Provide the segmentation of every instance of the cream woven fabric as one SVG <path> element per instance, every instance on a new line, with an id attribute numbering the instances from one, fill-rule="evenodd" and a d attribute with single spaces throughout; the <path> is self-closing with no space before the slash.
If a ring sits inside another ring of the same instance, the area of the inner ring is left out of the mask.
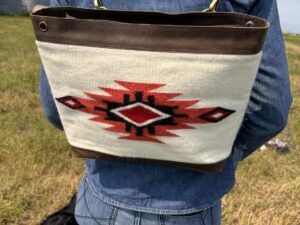
<path id="1" fill-rule="evenodd" d="M 68 140 L 72 146 L 118 156 L 136 157 L 202 164 L 208 164 L 220 161 L 228 157 L 245 112 L 251 90 L 257 71 L 260 60 L 261 53 L 252 55 L 192 54 L 112 49 L 58 44 L 36 41 L 45 68 L 56 103 Z M 133 98 L 138 90 L 142 98 L 141 103 Z M 125 95 L 129 96 L 131 103 L 124 104 Z M 115 106 L 113 111 L 108 109 L 108 104 Z M 147 104 L 151 99 L 155 104 Z"/>

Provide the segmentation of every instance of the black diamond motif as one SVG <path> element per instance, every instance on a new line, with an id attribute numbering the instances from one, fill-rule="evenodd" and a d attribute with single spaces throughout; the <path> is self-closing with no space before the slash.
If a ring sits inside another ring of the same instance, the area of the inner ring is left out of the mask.
<path id="1" fill-rule="evenodd" d="M 215 123 L 220 121 L 224 119 L 236 111 L 232 110 L 231 110 L 220 107 L 218 107 L 206 113 L 199 116 L 199 118 L 210 122 L 215 122 Z"/>
<path id="2" fill-rule="evenodd" d="M 67 106 L 72 109 L 79 109 L 84 108 L 86 107 L 82 104 L 76 99 L 71 96 L 63 96 L 65 97 L 57 98 L 56 99 L 56 100 Z"/>

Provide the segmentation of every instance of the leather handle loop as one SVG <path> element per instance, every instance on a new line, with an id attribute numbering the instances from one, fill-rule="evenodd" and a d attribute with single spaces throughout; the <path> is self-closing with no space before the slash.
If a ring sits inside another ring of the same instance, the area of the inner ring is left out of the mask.
<path id="1" fill-rule="evenodd" d="M 202 11 L 203 12 L 216 12 L 217 6 L 219 5 L 220 1 L 221 0 L 212 0 L 208 8 Z"/>
<path id="2" fill-rule="evenodd" d="M 102 10 L 107 8 L 105 7 L 104 6 L 102 0 L 93 0 L 95 8 L 96 9 L 102 9 Z"/>
<path id="3" fill-rule="evenodd" d="M 208 8 L 202 11 L 203 12 L 216 12 L 216 9 L 220 1 L 221 0 L 212 0 Z M 106 7 L 104 7 L 102 0 L 93 0 L 94 4 L 96 9 L 106 9 Z"/>

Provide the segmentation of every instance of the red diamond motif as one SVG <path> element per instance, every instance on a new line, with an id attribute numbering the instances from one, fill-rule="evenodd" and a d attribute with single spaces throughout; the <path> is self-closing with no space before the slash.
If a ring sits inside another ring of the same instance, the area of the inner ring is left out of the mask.
<path id="1" fill-rule="evenodd" d="M 160 120 L 170 117 L 170 115 L 164 113 L 148 105 L 138 102 L 133 104 L 111 110 L 113 113 L 119 116 L 125 120 L 139 127 L 145 126 L 154 122 Z"/>
<path id="2" fill-rule="evenodd" d="M 131 120 L 137 123 L 143 123 L 149 120 L 156 118 L 160 118 L 161 116 L 158 114 L 140 105 L 127 109 L 120 110 L 119 113 L 120 113 Z"/>

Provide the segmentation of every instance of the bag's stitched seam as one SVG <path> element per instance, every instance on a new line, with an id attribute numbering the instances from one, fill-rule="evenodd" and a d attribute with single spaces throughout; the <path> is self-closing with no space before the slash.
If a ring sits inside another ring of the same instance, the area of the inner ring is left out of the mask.
<path id="1" fill-rule="evenodd" d="M 88 19 L 68 19 L 60 17 L 42 16 L 43 15 L 39 16 L 34 16 L 32 17 L 36 17 L 37 20 L 41 20 L 45 22 L 47 21 L 45 20 L 63 20 L 66 22 L 75 24 L 88 22 L 89 23 L 97 23 L 102 22 L 101 26 L 111 26 L 111 24 L 113 24 L 125 26 L 129 27 L 146 26 L 160 27 L 164 29 L 176 29 L 180 30 L 197 29 L 212 30 L 210 29 L 217 30 L 224 30 L 236 32 L 253 32 L 259 30 L 265 30 L 268 26 L 268 22 L 261 27 L 234 27 L 236 28 L 228 27 L 218 27 L 211 25 L 212 26 L 190 25 L 173 25 L 155 24 L 129 23 L 112 21 L 102 20 L 96 21 L 98 20 Z"/>
<path id="2" fill-rule="evenodd" d="M 253 19 L 257 21 L 258 22 L 265 22 L 265 20 L 263 19 L 261 19 L 251 15 L 243 15 L 242 13 L 222 12 L 218 12 L 217 11 L 218 15 L 215 13 L 208 14 L 210 13 L 203 13 L 202 15 L 205 17 L 214 17 L 218 16 L 219 18 L 226 17 L 236 17 L 244 19 Z M 146 13 L 150 15 L 164 15 L 168 16 L 169 14 L 170 16 L 177 15 L 194 15 L 201 14 L 201 12 L 196 13 L 190 12 L 170 13 L 157 12 L 145 11 L 142 12 L 138 11 L 133 11 L 132 14 L 139 15 L 143 15 Z M 59 11 L 63 11 L 67 10 L 65 8 L 79 12 L 89 12 L 94 11 L 95 14 L 99 13 L 93 9 L 84 9 L 86 10 L 79 9 L 75 7 L 64 7 L 62 8 L 55 8 L 55 10 Z M 128 12 L 120 10 L 114 10 L 117 12 L 110 12 L 113 14 L 127 14 L 128 16 Z M 41 15 L 32 15 L 35 16 L 43 16 Z M 55 18 L 60 18 L 65 19 L 62 17 L 57 17 Z M 53 8 L 52 9 L 54 12 Z M 49 17 L 51 16 L 46 16 Z"/>
<path id="3" fill-rule="evenodd" d="M 163 51 L 178 51 L 179 54 L 181 49 L 181 51 L 189 51 L 192 53 L 197 53 L 202 54 L 200 53 L 206 54 L 204 53 L 219 54 L 240 54 L 255 55 L 261 52 L 261 49 L 260 51 L 248 50 L 230 51 L 230 49 L 228 48 L 224 48 L 222 49 L 226 51 L 226 53 L 214 53 L 214 51 L 211 51 L 204 49 L 202 51 L 205 51 L 205 53 L 201 52 L 201 50 L 195 49 L 189 49 L 183 48 L 179 49 L 173 48 L 157 48 L 154 50 L 151 48 L 137 48 L 133 47 L 125 48 L 124 47 L 123 45 L 109 45 L 105 44 L 107 45 L 101 45 L 101 47 L 105 48 L 109 47 L 110 48 L 114 48 L 138 50 L 153 51 L 158 51 L 156 52 Z M 42 42 L 50 42 L 51 44 L 51 41 L 59 41 L 62 39 L 55 38 L 51 38 L 44 36 L 43 37 L 44 41 L 39 41 Z M 72 41 L 72 43 L 77 44 L 86 44 L 86 42 L 82 41 Z M 85 46 L 88 47 L 92 47 L 90 46 Z"/>
<path id="4" fill-rule="evenodd" d="M 174 29 L 182 31 L 195 30 L 215 30 L 222 31 L 243 32 L 248 32 L 261 31 L 265 30 L 268 26 L 258 27 L 235 27 L 237 28 L 225 27 L 207 26 L 202 26 L 184 25 L 178 26 L 180 25 L 169 25 L 149 24 L 134 24 L 126 23 L 111 21 L 103 21 L 103 20 L 99 22 L 102 22 L 101 26 L 111 27 L 111 24 L 119 25 L 136 28 L 136 27 L 143 26 L 143 27 L 147 26 L 158 27 L 169 30 L 174 30 Z M 69 19 L 53 17 L 47 17 L 41 16 L 37 19 L 40 19 L 45 22 L 48 22 L 45 20 L 65 20 L 65 22 L 71 23 L 75 24 L 88 22 L 89 23 L 98 23 L 98 21 L 94 20 L 83 20 Z"/>

